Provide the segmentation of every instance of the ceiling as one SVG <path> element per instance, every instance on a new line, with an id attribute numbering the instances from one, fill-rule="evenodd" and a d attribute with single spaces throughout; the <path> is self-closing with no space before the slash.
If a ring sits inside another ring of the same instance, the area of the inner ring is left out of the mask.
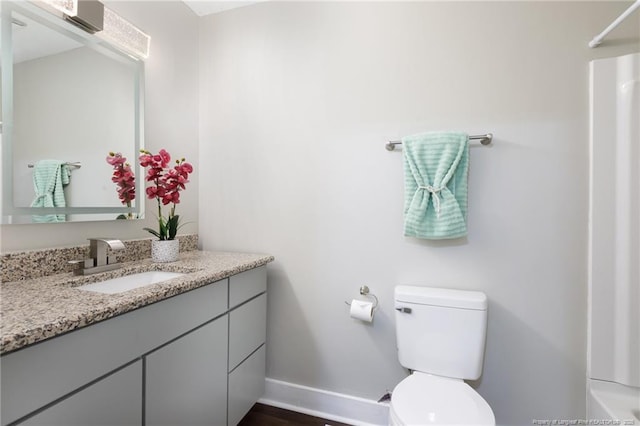
<path id="1" fill-rule="evenodd" d="M 265 0 L 250 1 L 238 0 L 228 0 L 222 1 L 212 0 L 182 0 L 188 6 L 199 16 L 203 16 L 228 10 L 245 6 L 256 3 L 260 1 L 267 1 Z"/>

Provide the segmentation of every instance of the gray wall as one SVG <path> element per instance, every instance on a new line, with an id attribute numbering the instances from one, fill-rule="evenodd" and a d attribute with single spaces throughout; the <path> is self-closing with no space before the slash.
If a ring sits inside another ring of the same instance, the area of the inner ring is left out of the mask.
<path id="1" fill-rule="evenodd" d="M 140 2 L 112 1 L 105 4 L 151 35 L 151 55 L 145 62 L 146 101 L 145 106 L 145 135 L 146 147 L 153 152 L 165 148 L 176 157 L 186 157 L 198 169 L 198 18 L 184 3 L 176 1 L 166 2 Z M 146 220 L 73 223 L 9 225 L 0 226 L 2 252 L 80 244 L 86 243 L 87 237 L 106 236 L 126 239 L 152 236 L 141 229 L 146 226 L 157 227 L 155 201 L 146 200 Z M 198 174 L 194 173 L 177 209 L 187 224 L 181 231 L 187 233 L 198 233 Z"/>
<path id="2" fill-rule="evenodd" d="M 275 379 L 376 400 L 405 376 L 395 354 L 392 288 L 399 283 L 483 290 L 490 299 L 485 374 L 475 386 L 491 405 L 500 424 L 531 424 L 532 419 L 572 419 L 585 417 L 586 302 L 588 158 L 588 64 L 591 59 L 639 50 L 637 17 L 623 24 L 603 47 L 590 51 L 586 43 L 622 12 L 629 3 L 563 2 L 411 2 L 405 3 L 317 2 L 268 2 L 203 18 L 200 27 L 200 155 L 208 164 L 200 170 L 200 236 L 203 248 L 269 252 L 277 256 L 269 275 L 268 376 Z M 385 141 L 421 131 L 450 129 L 495 134 L 494 146 L 470 148 L 469 238 L 448 242 L 432 242 L 402 237 L 402 153 L 385 151 Z M 382 306 L 371 326 L 350 319 L 344 301 L 353 298 L 364 283 L 379 297 Z"/>

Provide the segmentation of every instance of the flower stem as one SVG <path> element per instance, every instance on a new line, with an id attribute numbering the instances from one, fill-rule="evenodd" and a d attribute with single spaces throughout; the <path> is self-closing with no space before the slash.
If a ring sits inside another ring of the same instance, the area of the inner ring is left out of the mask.
<path id="1" fill-rule="evenodd" d="M 167 231 L 163 232 L 163 221 L 161 207 L 161 202 L 159 198 L 157 198 L 158 210 L 159 232 L 160 230 L 160 240 L 162 240 L 166 239 L 165 236 L 166 232 Z"/>

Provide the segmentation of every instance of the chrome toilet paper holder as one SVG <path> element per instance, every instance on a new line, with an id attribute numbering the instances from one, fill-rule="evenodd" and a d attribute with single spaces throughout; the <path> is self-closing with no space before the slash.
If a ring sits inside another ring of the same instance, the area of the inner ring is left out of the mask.
<path id="1" fill-rule="evenodd" d="M 373 298 L 374 302 L 373 306 L 373 310 L 376 310 L 378 306 L 378 298 L 372 293 L 370 293 L 370 290 L 368 286 L 364 285 L 360 287 L 359 291 L 360 295 L 362 295 L 368 297 Z M 352 304 L 346 301 L 344 303 L 350 306 Z"/>

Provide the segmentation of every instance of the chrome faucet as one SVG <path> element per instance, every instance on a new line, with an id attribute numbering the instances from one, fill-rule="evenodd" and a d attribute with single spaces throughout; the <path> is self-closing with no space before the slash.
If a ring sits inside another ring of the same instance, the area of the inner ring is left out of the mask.
<path id="1" fill-rule="evenodd" d="M 70 261 L 69 264 L 78 265 L 73 269 L 74 275 L 85 275 L 108 271 L 120 268 L 122 264 L 115 261 L 115 258 L 108 257 L 108 249 L 115 250 L 124 250 L 125 247 L 121 240 L 106 238 L 89 238 L 90 254 L 89 258 L 81 260 Z"/>

